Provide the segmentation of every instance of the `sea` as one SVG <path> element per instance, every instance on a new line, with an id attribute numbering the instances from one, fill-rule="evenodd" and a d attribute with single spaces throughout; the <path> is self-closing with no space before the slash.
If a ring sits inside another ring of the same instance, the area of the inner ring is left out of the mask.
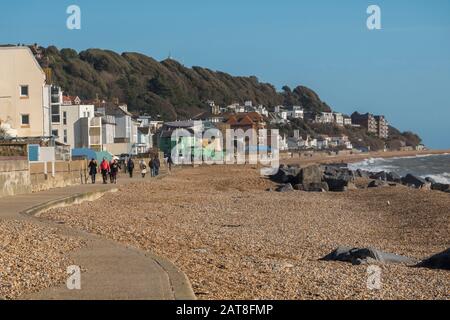
<path id="1" fill-rule="evenodd" d="M 439 183 L 450 184 L 450 154 L 443 154 L 439 155 L 421 155 L 409 157 L 389 158 L 385 159 L 381 158 L 373 158 L 367 159 L 361 162 L 349 164 L 350 169 L 354 170 L 359 169 L 375 172 L 385 171 L 388 172 L 394 172 L 402 176 L 404 176 L 409 173 L 424 178 L 428 177 L 433 179 Z"/>

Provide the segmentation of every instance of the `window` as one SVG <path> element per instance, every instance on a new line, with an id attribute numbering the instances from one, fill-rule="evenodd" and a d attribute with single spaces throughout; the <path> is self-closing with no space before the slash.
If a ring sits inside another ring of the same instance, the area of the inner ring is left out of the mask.
<path id="1" fill-rule="evenodd" d="M 57 137 L 59 136 L 58 130 L 52 130 L 52 136 Z"/>
<path id="2" fill-rule="evenodd" d="M 60 123 L 60 105 L 52 105 L 51 108 L 52 119 L 52 123 Z"/>
<path id="3" fill-rule="evenodd" d="M 64 129 L 63 134 L 63 140 L 66 145 L 68 140 L 67 135 L 67 129 Z"/>
<path id="4" fill-rule="evenodd" d="M 21 85 L 20 88 L 20 95 L 22 98 L 30 96 L 29 95 L 29 89 L 28 85 Z"/>
<path id="5" fill-rule="evenodd" d="M 28 114 L 22 114 L 21 117 L 21 122 L 22 126 L 29 126 L 30 124 L 30 119 Z"/>
<path id="6" fill-rule="evenodd" d="M 63 112 L 63 124 L 66 125 L 67 125 L 67 112 Z"/>

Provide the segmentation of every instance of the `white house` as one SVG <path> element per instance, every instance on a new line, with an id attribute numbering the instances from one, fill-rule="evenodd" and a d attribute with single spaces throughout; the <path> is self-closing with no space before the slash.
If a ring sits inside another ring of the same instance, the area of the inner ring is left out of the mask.
<path id="1" fill-rule="evenodd" d="M 287 117 L 291 119 L 304 119 L 304 111 L 302 107 L 298 106 L 292 106 L 287 112 Z"/>

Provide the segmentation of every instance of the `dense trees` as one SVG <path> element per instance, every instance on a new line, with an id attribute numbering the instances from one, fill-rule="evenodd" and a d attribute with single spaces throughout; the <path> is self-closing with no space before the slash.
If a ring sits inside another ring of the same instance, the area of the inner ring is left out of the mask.
<path id="1" fill-rule="evenodd" d="M 44 50 L 45 57 L 40 63 L 45 67 L 51 67 L 53 75 L 53 82 L 61 86 L 67 94 L 79 96 L 83 99 L 92 99 L 98 96 L 104 99 L 116 98 L 128 104 L 129 110 L 158 117 L 164 120 L 169 120 L 189 118 L 207 109 L 205 101 L 211 99 L 221 106 L 237 102 L 243 103 L 246 99 L 269 107 L 283 104 L 288 106 L 299 105 L 312 112 L 331 111 L 330 107 L 312 90 L 301 85 L 293 89 L 287 86 L 282 87 L 282 92 L 278 92 L 273 85 L 260 82 L 257 77 L 236 77 L 228 74 L 199 67 L 187 68 L 171 58 L 159 62 L 150 57 L 137 53 L 128 53 L 118 54 L 112 51 L 96 49 L 90 49 L 78 53 L 72 49 L 63 49 L 59 51 L 56 47 L 51 46 Z M 355 146 L 369 146 L 373 149 L 382 149 L 386 142 L 369 135 L 362 129 L 339 128 L 327 125 L 313 125 L 299 120 L 281 128 L 281 132 L 292 134 L 295 129 L 300 130 L 300 134 L 315 136 L 319 134 L 347 134 Z M 414 146 L 420 143 L 420 137 L 409 132 L 403 134 L 392 128 L 392 134 L 388 142 L 395 146 L 404 144 Z"/>

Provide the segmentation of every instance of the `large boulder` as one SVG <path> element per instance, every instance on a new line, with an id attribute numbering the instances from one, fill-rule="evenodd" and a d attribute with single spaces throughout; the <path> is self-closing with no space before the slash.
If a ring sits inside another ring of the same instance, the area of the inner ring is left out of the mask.
<path id="1" fill-rule="evenodd" d="M 299 184 L 303 186 L 303 190 L 307 191 L 312 190 L 317 190 L 319 185 L 321 185 L 323 181 L 322 180 L 323 175 L 322 171 L 320 167 L 316 165 L 312 165 L 301 169 L 298 175 L 297 176 L 297 184 Z"/>
<path id="2" fill-rule="evenodd" d="M 401 183 L 402 179 L 400 175 L 394 172 L 390 172 L 386 174 L 387 181 L 390 182 Z"/>
<path id="3" fill-rule="evenodd" d="M 401 181 L 404 185 L 411 186 L 417 188 L 423 188 L 428 184 L 429 184 L 426 180 L 420 177 L 417 177 L 411 174 L 409 174 L 407 175 L 401 179 Z"/>
<path id="4" fill-rule="evenodd" d="M 328 184 L 329 190 L 335 192 L 339 192 L 346 191 L 349 183 L 352 179 L 351 175 L 345 174 L 341 174 L 337 176 L 324 176 L 324 181 Z"/>
<path id="5" fill-rule="evenodd" d="M 355 173 L 351 170 L 349 170 L 347 164 L 339 164 L 337 165 L 327 165 L 325 168 L 323 179 L 328 185 L 330 191 L 339 192 L 346 191 L 351 180 L 352 182 L 355 178 Z"/>
<path id="6" fill-rule="evenodd" d="M 274 175 L 270 176 L 270 179 L 275 182 L 284 184 L 288 183 L 292 183 L 295 184 L 296 182 L 297 176 L 300 172 L 300 168 L 295 166 L 285 166 L 281 165 L 277 173 Z"/>
<path id="7" fill-rule="evenodd" d="M 361 178 L 368 178 L 370 176 L 370 172 L 369 172 L 365 170 L 357 169 L 354 173 L 355 176 Z"/>
<path id="8" fill-rule="evenodd" d="M 417 263 L 416 259 L 411 258 L 390 253 L 386 253 L 376 249 L 372 248 L 358 248 L 342 247 L 338 247 L 338 248 L 323 258 L 321 260 L 330 261 L 336 261 L 349 262 L 355 265 L 377 263 L 385 264 L 392 263 L 396 263 L 407 264 L 411 265 Z"/>
<path id="9" fill-rule="evenodd" d="M 387 173 L 384 171 L 383 171 L 370 175 L 369 179 L 380 180 L 387 181 Z"/>
<path id="10" fill-rule="evenodd" d="M 449 192 L 450 190 L 450 186 L 449 184 L 435 183 L 431 185 L 431 189 L 433 190 L 445 192 Z"/>
<path id="11" fill-rule="evenodd" d="M 425 180 L 430 183 L 432 184 L 436 184 L 437 183 L 434 179 L 430 177 L 426 177 Z"/>
<path id="12" fill-rule="evenodd" d="M 349 171 L 348 166 L 348 164 L 344 163 L 337 163 L 335 164 L 330 164 L 322 165 L 322 169 L 324 173 L 324 175 L 333 176 L 335 176 L 341 173 L 342 172 L 347 172 Z"/>
<path id="13" fill-rule="evenodd" d="M 394 172 L 388 172 L 382 171 L 377 173 L 373 173 L 370 175 L 370 179 L 386 181 L 390 182 L 401 183 L 401 176 Z"/>
<path id="14" fill-rule="evenodd" d="M 442 252 L 432 256 L 420 262 L 417 266 L 418 267 L 423 267 L 433 269 L 437 269 L 450 270 L 450 248 L 448 248 L 448 249 Z"/>

